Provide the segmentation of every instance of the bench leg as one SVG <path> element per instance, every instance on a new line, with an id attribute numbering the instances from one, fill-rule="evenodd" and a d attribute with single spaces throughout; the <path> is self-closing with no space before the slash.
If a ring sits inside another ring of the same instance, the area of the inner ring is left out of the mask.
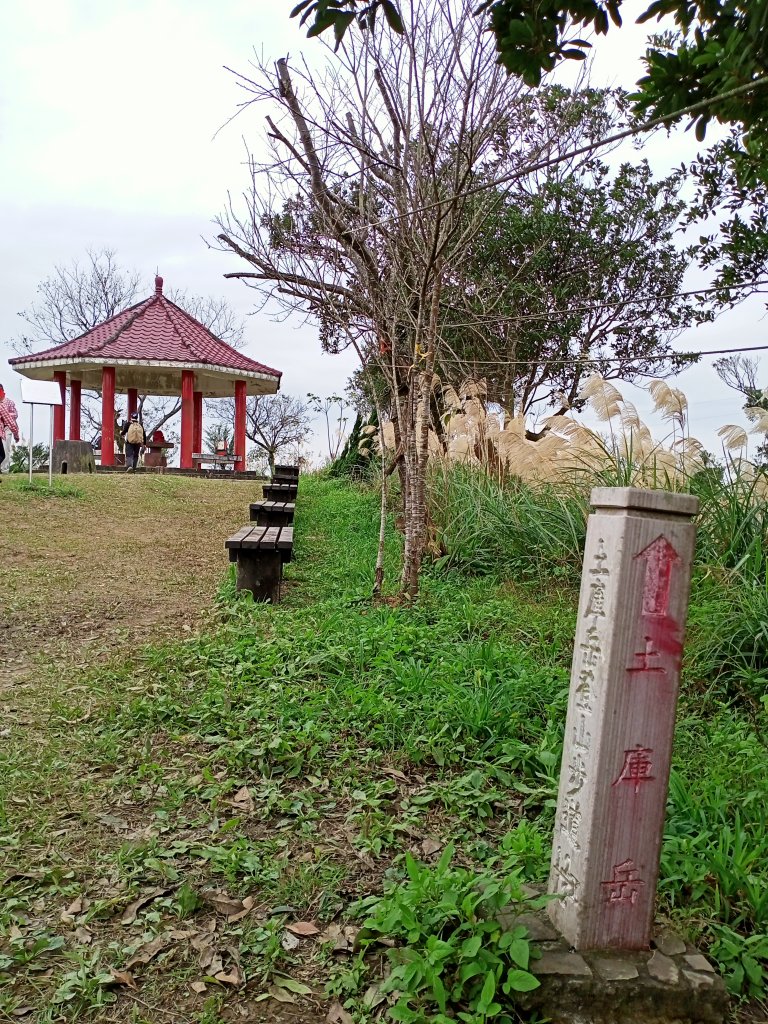
<path id="1" fill-rule="evenodd" d="M 269 601 L 274 604 L 279 603 L 282 571 L 282 560 L 279 552 L 250 551 L 241 549 L 237 553 L 236 590 L 250 590 L 255 601 Z"/>

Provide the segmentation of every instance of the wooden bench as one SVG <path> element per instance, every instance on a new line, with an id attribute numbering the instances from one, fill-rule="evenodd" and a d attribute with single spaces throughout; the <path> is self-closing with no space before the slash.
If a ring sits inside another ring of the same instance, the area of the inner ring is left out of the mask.
<path id="1" fill-rule="evenodd" d="M 230 561 L 237 563 L 236 590 L 249 590 L 256 601 L 279 602 L 283 563 L 291 561 L 293 542 L 293 526 L 271 527 L 247 525 L 225 541 L 225 547 L 228 551 Z"/>
<path id="2" fill-rule="evenodd" d="M 273 483 L 264 485 L 262 495 L 263 499 L 270 501 L 295 501 L 297 497 L 298 482 L 294 483 Z"/>
<path id="3" fill-rule="evenodd" d="M 294 465 L 284 465 L 275 465 L 273 479 L 278 477 L 285 478 L 289 478 L 298 482 L 299 474 L 299 467 Z"/>
<path id="4" fill-rule="evenodd" d="M 293 523 L 295 511 L 295 502 L 262 500 L 250 504 L 250 520 L 261 526 L 288 526 Z"/>
<path id="5" fill-rule="evenodd" d="M 202 465 L 209 464 L 216 466 L 225 466 L 232 463 L 234 469 L 237 463 L 243 461 L 242 456 L 238 455 L 221 455 L 201 453 L 193 453 L 192 456 L 193 463 Z"/>

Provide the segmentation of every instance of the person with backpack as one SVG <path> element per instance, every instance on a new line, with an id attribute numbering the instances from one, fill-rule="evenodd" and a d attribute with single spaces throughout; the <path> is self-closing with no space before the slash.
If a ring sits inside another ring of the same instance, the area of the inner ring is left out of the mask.
<path id="1" fill-rule="evenodd" d="M 131 413 L 130 421 L 126 426 L 122 432 L 125 438 L 125 450 L 126 472 L 135 472 L 138 462 L 139 455 L 141 450 L 146 444 L 146 434 L 143 427 L 139 421 L 138 413 Z"/>

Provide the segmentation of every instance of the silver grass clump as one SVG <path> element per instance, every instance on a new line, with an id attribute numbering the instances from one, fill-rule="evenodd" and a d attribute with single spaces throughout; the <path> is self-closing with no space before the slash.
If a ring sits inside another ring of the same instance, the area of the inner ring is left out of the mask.
<path id="1" fill-rule="evenodd" d="M 671 439 L 656 441 L 633 404 L 624 399 L 620 391 L 598 374 L 591 375 L 578 394 L 579 401 L 586 401 L 598 420 L 608 425 L 607 437 L 581 424 L 573 412 L 549 417 L 539 424 L 545 429 L 536 441 L 528 439 L 524 414 L 505 417 L 486 409 L 487 388 L 484 379 L 467 378 L 456 388 L 449 384 L 439 384 L 445 411 L 441 417 L 442 441 L 430 430 L 429 447 L 433 458 L 473 465 L 497 476 L 515 476 L 531 484 L 588 481 L 611 473 L 636 487 L 684 487 L 692 474 L 706 468 L 706 450 L 697 439 L 687 435 L 675 436 L 678 427 L 684 431 L 688 402 L 684 393 L 662 381 L 654 381 L 648 386 L 656 410 L 675 426 Z M 740 427 L 728 424 L 718 432 L 728 451 L 745 448 L 748 434 Z M 761 494 L 768 492 L 768 481 L 743 458 L 730 458 L 731 467 L 737 463 Z M 756 432 L 768 432 L 768 411 L 758 408 L 748 410 Z M 394 449 L 394 433 L 390 424 L 383 425 L 384 445 Z"/>
<path id="2" fill-rule="evenodd" d="M 599 421 L 606 422 L 616 416 L 620 415 L 623 399 L 621 394 L 616 387 L 603 379 L 599 374 L 595 373 L 588 378 L 582 387 L 577 397 L 581 401 L 588 401 Z"/>
<path id="3" fill-rule="evenodd" d="M 768 410 L 758 407 L 747 407 L 744 411 L 747 418 L 753 425 L 749 433 L 762 434 L 768 434 Z"/>
<path id="4" fill-rule="evenodd" d="M 738 449 L 745 448 L 748 442 L 748 437 L 746 431 L 742 428 L 736 425 L 730 424 L 726 424 L 717 431 L 718 436 L 722 438 L 723 445 L 728 451 Z"/>

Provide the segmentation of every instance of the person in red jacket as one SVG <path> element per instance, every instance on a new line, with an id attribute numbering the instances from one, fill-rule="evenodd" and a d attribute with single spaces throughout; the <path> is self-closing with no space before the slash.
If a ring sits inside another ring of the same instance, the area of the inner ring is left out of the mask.
<path id="1" fill-rule="evenodd" d="M 18 419 L 18 413 L 14 402 L 6 396 L 3 386 L 0 383 L 0 472 L 8 473 L 10 469 L 11 437 L 17 444 L 19 440 Z"/>

